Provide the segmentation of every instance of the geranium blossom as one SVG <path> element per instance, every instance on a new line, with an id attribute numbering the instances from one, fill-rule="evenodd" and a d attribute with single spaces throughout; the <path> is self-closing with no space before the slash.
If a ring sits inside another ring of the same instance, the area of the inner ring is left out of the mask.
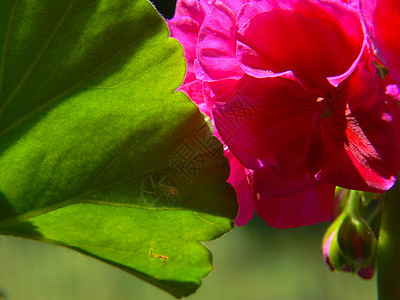
<path id="1" fill-rule="evenodd" d="M 398 133 L 398 109 L 392 98 L 385 94 L 385 86 L 378 76 L 363 67 L 363 56 L 367 55 L 366 40 L 358 13 L 354 7 L 340 1 L 274 0 L 231 1 L 219 0 L 210 2 L 182 0 L 178 2 L 176 15 L 169 23 L 172 35 L 182 42 L 188 62 L 188 73 L 181 88 L 214 120 L 217 134 L 228 147 L 231 164 L 231 182 L 237 191 L 240 209 L 237 223 L 241 225 L 251 218 L 253 207 L 268 224 L 275 227 L 292 227 L 330 220 L 335 186 L 374 192 L 384 192 L 393 185 L 400 168 Z"/>
<path id="2" fill-rule="evenodd" d="M 171 33 L 171 36 L 177 38 L 184 48 L 184 52 L 187 65 L 187 71 L 184 81 L 179 90 L 185 92 L 199 107 L 201 111 L 213 120 L 212 111 L 214 100 L 211 95 L 211 91 L 207 82 L 196 78 L 193 67 L 196 56 L 196 46 L 200 29 L 206 15 L 209 12 L 211 0 L 184 0 L 177 2 L 174 18 L 167 22 Z M 254 212 L 252 182 L 251 171 L 243 166 L 231 152 L 225 147 L 224 153 L 230 162 L 231 172 L 228 181 L 234 188 L 236 192 L 239 205 L 239 212 L 235 221 L 237 225 L 245 225 L 253 216 Z M 215 127 L 214 134 L 223 142 Z"/>

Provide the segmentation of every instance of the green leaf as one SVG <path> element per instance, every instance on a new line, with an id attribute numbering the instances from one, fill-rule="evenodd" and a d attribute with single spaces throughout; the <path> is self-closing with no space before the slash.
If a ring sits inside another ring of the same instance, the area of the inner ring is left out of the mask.
<path id="1" fill-rule="evenodd" d="M 20 236 L 69 247 L 121 268 L 163 289 L 177 297 L 189 295 L 199 287 L 201 279 L 212 270 L 210 251 L 200 242 L 215 239 L 231 229 L 237 210 L 234 192 L 231 186 L 225 182 L 229 174 L 229 165 L 223 154 L 222 145 L 211 135 L 211 130 L 196 106 L 182 93 L 174 92 L 184 78 L 185 64 L 181 47 L 176 40 L 169 38 L 165 22 L 146 0 L 1 0 L 0 5 L 0 234 Z"/>

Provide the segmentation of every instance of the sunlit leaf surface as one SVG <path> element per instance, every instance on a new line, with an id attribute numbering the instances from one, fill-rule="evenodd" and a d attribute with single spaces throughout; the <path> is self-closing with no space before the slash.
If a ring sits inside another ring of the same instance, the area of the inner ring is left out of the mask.
<path id="1" fill-rule="evenodd" d="M 183 79 L 185 68 L 182 50 L 176 40 L 168 38 L 167 26 L 149 2 L 143 0 L 1 0 L 0 5 L 0 234 L 21 236 L 69 247 L 119 267 L 160 287 L 178 297 L 190 294 L 199 286 L 201 277 L 206 276 L 212 269 L 210 251 L 200 242 L 215 239 L 230 230 L 237 210 L 233 189 L 225 181 L 229 174 L 229 166 L 223 155 L 221 144 L 212 135 L 209 127 L 195 105 L 183 94 L 174 92 Z"/>

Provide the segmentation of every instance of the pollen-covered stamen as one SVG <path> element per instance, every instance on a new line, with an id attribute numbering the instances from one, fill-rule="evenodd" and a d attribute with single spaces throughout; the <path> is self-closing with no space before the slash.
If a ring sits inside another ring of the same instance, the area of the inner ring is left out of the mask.
<path id="1" fill-rule="evenodd" d="M 318 106 L 321 111 L 321 119 L 328 118 L 332 113 L 331 97 L 329 94 L 325 97 L 318 97 L 316 100 L 316 102 Z"/>

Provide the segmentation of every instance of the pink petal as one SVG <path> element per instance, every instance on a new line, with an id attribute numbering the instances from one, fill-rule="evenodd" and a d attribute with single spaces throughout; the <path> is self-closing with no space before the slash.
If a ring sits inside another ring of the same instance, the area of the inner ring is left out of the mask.
<path id="1" fill-rule="evenodd" d="M 252 18 L 256 15 L 270 10 L 279 6 L 279 3 L 275 3 L 278 5 L 274 5 L 274 3 L 270 3 L 273 1 L 258 0 L 254 0 L 249 3 L 245 4 L 244 4 L 238 14 L 237 19 L 237 28 L 239 29 Z M 281 0 L 280 3 L 282 3 Z"/>
<path id="2" fill-rule="evenodd" d="M 263 167 L 254 171 L 253 178 L 255 190 L 263 197 L 272 198 L 280 198 L 294 195 L 309 187 L 316 185 L 317 183 L 314 176 L 319 169 L 322 159 L 321 151 L 322 152 L 321 136 L 319 128 L 317 127 L 313 131 L 313 136 L 310 142 L 310 146 L 306 156 L 302 163 L 297 169 L 286 172 L 273 167 Z"/>
<path id="3" fill-rule="evenodd" d="M 374 43 L 377 48 L 379 58 L 385 63 L 394 79 L 400 82 L 400 51 L 399 53 L 400 45 L 400 2 L 397 0 L 361 0 L 360 2 L 361 10 L 367 25 L 369 32 Z"/>
<path id="4" fill-rule="evenodd" d="M 223 140 L 233 153 L 246 167 L 254 170 L 263 167 L 273 166 L 281 173 L 288 173 L 298 168 L 303 162 L 308 151 L 318 113 L 314 105 L 315 100 L 313 95 L 306 92 L 297 82 L 282 78 L 260 79 L 249 78 L 245 83 L 238 94 L 226 103 L 217 103 L 213 111 L 216 126 Z"/>
<path id="5" fill-rule="evenodd" d="M 207 82 L 210 87 L 213 93 L 214 97 L 214 104 L 216 100 L 217 101 L 222 102 L 226 102 L 233 97 L 238 93 L 244 81 L 243 78 L 239 80 L 230 78 L 226 79 L 224 79 L 213 81 Z"/>
<path id="6" fill-rule="evenodd" d="M 304 189 L 300 192 L 291 196 L 279 198 L 270 198 L 260 196 L 258 200 L 256 200 L 256 210 L 258 215 L 265 220 L 269 226 L 277 228 L 289 228 L 315 224 L 319 222 L 329 221 L 331 217 L 332 205 L 334 194 L 335 186 L 324 183 L 318 183 L 314 186 L 311 186 Z"/>
<path id="7" fill-rule="evenodd" d="M 350 45 L 352 45 L 360 51 L 364 40 L 365 40 L 365 35 L 361 23 L 358 8 L 358 4 L 359 0 L 344 1 L 330 0 L 310 0 L 314 5 L 296 5 L 296 9 L 302 12 L 305 16 L 318 18 L 327 22 L 334 22 L 340 27 L 342 32 L 346 37 Z M 307 3 L 307 1 L 300 1 L 297 3 Z"/>
<path id="8" fill-rule="evenodd" d="M 335 87 L 338 87 L 340 83 L 341 83 L 346 79 L 352 74 L 359 64 L 364 54 L 364 49 L 368 48 L 367 47 L 367 39 L 365 39 L 363 44 L 362 49 L 359 54 L 359 55 L 347 71 L 341 74 L 336 76 L 332 76 L 327 78 L 330 84 Z"/>
<path id="9" fill-rule="evenodd" d="M 346 188 L 374 192 L 383 192 L 392 187 L 400 170 L 399 119 L 400 110 L 394 100 L 385 94 L 385 87 L 377 76 L 359 69 L 343 83 L 335 108 L 331 116 L 322 126 L 324 150 L 322 167 L 316 178 L 323 181 Z"/>
<path id="10" fill-rule="evenodd" d="M 194 20 L 198 23 L 201 24 L 203 21 L 205 16 L 209 9 L 212 0 L 178 0 L 177 2 L 175 11 L 174 18 L 183 16 L 188 17 Z"/>
<path id="11" fill-rule="evenodd" d="M 304 168 L 300 168 L 293 172 L 286 174 L 281 174 L 277 172 L 274 168 L 270 167 L 265 167 L 254 171 L 254 184 L 255 190 L 263 196 L 271 198 L 276 198 L 294 195 L 294 194 L 298 193 L 307 187 L 310 183 L 315 181 L 312 175 L 310 176 L 308 171 Z"/>
<path id="12" fill-rule="evenodd" d="M 254 200 L 254 193 L 252 183 L 252 179 L 251 172 L 247 169 L 233 156 L 229 150 L 225 151 L 225 155 L 228 159 L 230 164 L 231 171 L 230 176 L 227 182 L 231 184 L 234 187 L 237 197 L 239 208 L 238 214 L 235 220 L 235 224 L 239 226 L 243 226 L 244 225 L 253 218 L 255 208 L 253 200 Z"/>
<path id="13" fill-rule="evenodd" d="M 215 0 L 213 4 L 214 5 L 222 5 L 228 7 L 236 16 L 240 10 L 241 10 L 242 6 L 251 1 L 253 0 L 233 0 L 235 1 L 229 0 Z"/>
<path id="14" fill-rule="evenodd" d="M 198 80 L 194 80 L 187 83 L 182 84 L 177 90 L 183 92 L 199 107 L 200 111 L 206 115 L 211 118 L 212 114 L 213 103 L 211 97 L 211 92 L 206 82 Z"/>
<path id="15" fill-rule="evenodd" d="M 253 77 L 253 73 L 248 69 L 269 71 L 275 73 L 280 73 L 291 70 L 306 86 L 316 87 L 328 77 L 339 75 L 347 71 L 359 55 L 362 48 L 363 39 L 361 25 L 354 12 L 348 18 L 354 18 L 358 23 L 359 39 L 353 40 L 353 31 L 348 34 L 340 25 L 335 18 L 323 10 L 306 1 L 298 1 L 297 6 L 306 6 L 308 14 L 299 11 L 283 10 L 273 10 L 257 14 L 246 23 L 238 30 L 238 45 L 237 54 L 239 61 L 249 68 L 245 71 Z"/>
<path id="16" fill-rule="evenodd" d="M 175 14 L 173 18 L 167 22 L 170 32 L 171 37 L 175 38 L 183 45 L 185 58 L 187 63 L 187 72 L 184 81 L 186 83 L 196 80 L 193 69 L 193 64 L 196 57 L 196 46 L 200 27 L 210 7 L 211 0 L 204 0 L 200 1 L 196 0 L 178 0 L 176 7 Z"/>
<path id="17" fill-rule="evenodd" d="M 169 21 L 167 23 L 170 30 L 170 35 L 175 38 L 183 45 L 185 58 L 187 63 L 187 71 L 184 83 L 192 81 L 196 79 L 194 73 L 193 68 L 193 64 L 196 57 L 196 46 L 198 34 L 200 28 L 200 24 L 194 20 L 188 17 L 182 16 L 184 17 L 175 17 Z"/>
<path id="18" fill-rule="evenodd" d="M 198 79 L 210 81 L 228 78 L 241 79 L 243 72 L 236 58 L 236 17 L 235 12 L 231 9 L 222 1 L 215 1 L 207 16 L 204 21 L 198 36 L 197 53 L 198 60 L 195 66 L 195 72 Z"/>

